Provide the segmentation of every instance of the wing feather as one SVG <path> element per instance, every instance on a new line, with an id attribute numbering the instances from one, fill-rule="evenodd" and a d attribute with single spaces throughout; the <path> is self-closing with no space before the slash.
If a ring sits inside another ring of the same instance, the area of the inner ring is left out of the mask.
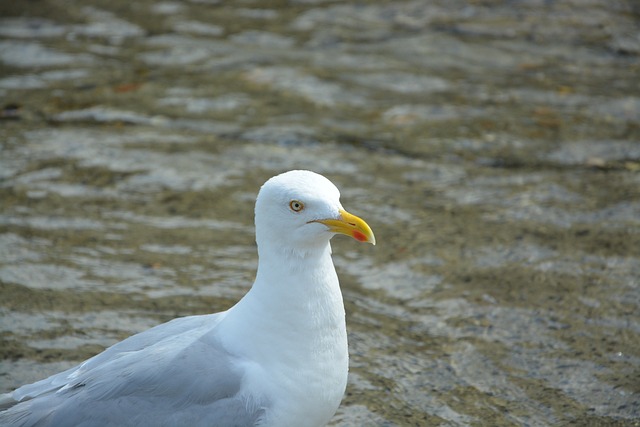
<path id="1" fill-rule="evenodd" d="M 242 372 L 236 361 L 213 336 L 212 331 L 225 313 L 212 315 L 194 316 L 177 319 L 133 336 L 109 348 L 78 366 L 38 382 L 18 388 L 9 396 L 16 404 L 0 414 L 0 425 L 25 426 L 132 426 L 136 425 L 173 426 L 191 425 L 246 426 L 254 425 L 264 412 L 264 406 L 249 404 L 239 393 L 242 381 Z"/>

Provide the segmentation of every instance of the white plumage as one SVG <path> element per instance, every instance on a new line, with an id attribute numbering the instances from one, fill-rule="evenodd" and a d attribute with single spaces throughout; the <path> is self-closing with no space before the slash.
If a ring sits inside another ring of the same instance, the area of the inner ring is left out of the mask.
<path id="1" fill-rule="evenodd" d="M 326 178 L 309 171 L 290 171 L 270 179 L 262 186 L 256 202 L 255 216 L 259 263 L 255 281 L 251 289 L 235 306 L 224 312 L 208 315 L 179 318 L 128 338 L 74 368 L 0 396 L 0 426 L 272 426 L 283 427 L 322 426 L 328 422 L 340 404 L 347 382 L 348 358 L 344 308 L 337 278 L 331 257 L 330 238 L 337 233 L 350 235 L 358 240 L 375 244 L 375 237 L 365 222 L 342 209 L 337 188 Z"/>

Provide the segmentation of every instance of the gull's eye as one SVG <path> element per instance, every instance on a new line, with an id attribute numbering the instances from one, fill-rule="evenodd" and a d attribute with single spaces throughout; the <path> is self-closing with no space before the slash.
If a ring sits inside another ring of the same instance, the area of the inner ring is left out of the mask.
<path id="1" fill-rule="evenodd" d="M 292 200 L 289 204 L 290 209 L 295 212 L 299 212 L 303 210 L 304 208 L 304 204 L 301 202 L 297 200 Z"/>

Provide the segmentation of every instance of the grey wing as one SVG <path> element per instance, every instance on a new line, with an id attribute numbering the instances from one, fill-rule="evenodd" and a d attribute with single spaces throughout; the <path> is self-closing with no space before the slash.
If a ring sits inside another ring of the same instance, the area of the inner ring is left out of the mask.
<path id="1" fill-rule="evenodd" d="M 213 328 L 221 320 L 225 312 L 209 315 L 184 317 L 174 319 L 170 321 L 129 337 L 117 343 L 95 356 L 72 368 L 31 384 L 24 385 L 11 393 L 0 395 L 0 411 L 9 407 L 20 401 L 28 399 L 57 390 L 65 386 L 75 378 L 83 373 L 120 356 L 123 352 L 139 351 L 170 337 L 207 326 Z"/>
<path id="2" fill-rule="evenodd" d="M 195 407 L 188 411 L 183 411 L 177 414 L 158 406 L 156 401 L 134 401 L 122 398 L 110 402 L 88 403 L 93 413 L 89 416 L 81 412 L 73 411 L 50 414 L 40 412 L 41 418 L 34 417 L 38 413 L 33 410 L 28 414 L 14 412 L 5 417 L 0 416 L 0 426 L 23 427 L 173 427 L 253 427 L 258 425 L 265 410 L 248 412 L 243 402 L 238 399 L 230 400 L 222 400 L 216 404 L 205 407 Z"/>
<path id="3" fill-rule="evenodd" d="M 251 426 L 256 424 L 264 413 L 265 407 L 258 398 L 247 401 L 239 394 L 243 373 L 235 358 L 220 346 L 207 328 L 188 329 L 171 327 L 173 333 L 179 328 L 182 333 L 175 334 L 137 350 L 130 350 L 130 343 L 121 347 L 126 350 L 98 359 L 103 353 L 88 361 L 78 369 L 68 374 L 64 385 L 26 400 L 0 413 L 0 425 L 25 426 L 209 426 Z"/>

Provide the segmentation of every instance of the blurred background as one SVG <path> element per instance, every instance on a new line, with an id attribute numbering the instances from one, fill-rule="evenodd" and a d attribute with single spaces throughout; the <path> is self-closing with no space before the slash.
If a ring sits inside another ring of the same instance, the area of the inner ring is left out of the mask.
<path id="1" fill-rule="evenodd" d="M 635 0 L 409 1 L 254 0 L 222 1 L 25 0 L 0 2 L 0 393 L 65 369 L 123 338 L 174 317 L 225 310 L 241 297 L 252 283 L 257 260 L 253 232 L 253 204 L 259 187 L 269 176 L 300 167 L 324 174 L 341 188 L 344 208 L 366 219 L 378 237 L 376 248 L 339 237 L 332 244 L 347 308 L 351 361 L 348 392 L 331 426 L 381 426 L 640 425 L 640 4 Z"/>

